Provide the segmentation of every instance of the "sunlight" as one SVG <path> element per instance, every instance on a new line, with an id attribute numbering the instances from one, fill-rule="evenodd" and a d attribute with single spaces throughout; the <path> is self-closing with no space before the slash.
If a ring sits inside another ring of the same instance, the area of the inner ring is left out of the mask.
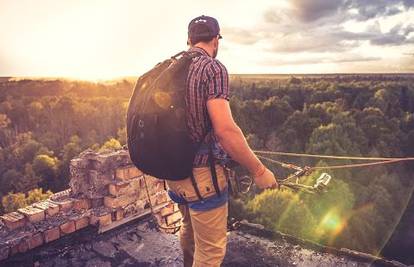
<path id="1" fill-rule="evenodd" d="M 345 219 L 340 216 L 338 211 L 334 208 L 327 212 L 325 216 L 324 216 L 316 230 L 316 234 L 319 238 L 328 237 L 329 240 L 333 240 L 337 235 L 341 233 L 346 225 L 346 219 Z"/>

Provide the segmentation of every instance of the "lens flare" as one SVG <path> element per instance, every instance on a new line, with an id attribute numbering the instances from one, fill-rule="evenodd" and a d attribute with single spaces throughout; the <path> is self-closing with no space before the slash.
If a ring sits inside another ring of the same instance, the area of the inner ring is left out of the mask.
<path id="1" fill-rule="evenodd" d="M 334 241 L 335 237 L 339 235 L 342 232 L 346 225 L 346 218 L 343 218 L 336 209 L 331 209 L 333 210 L 328 211 L 322 219 L 320 223 L 316 229 L 316 236 L 320 239 L 327 240 L 329 244 L 330 243 Z"/>
<path id="2" fill-rule="evenodd" d="M 321 223 L 322 227 L 323 227 L 329 231 L 334 232 L 340 232 L 343 226 L 343 224 L 340 217 L 336 214 L 330 213 L 328 213 L 323 219 Z"/>

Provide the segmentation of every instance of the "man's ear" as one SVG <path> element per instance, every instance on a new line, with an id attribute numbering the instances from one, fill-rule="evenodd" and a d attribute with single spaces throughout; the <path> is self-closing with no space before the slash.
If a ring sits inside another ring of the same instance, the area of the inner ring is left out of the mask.
<path id="1" fill-rule="evenodd" d="M 218 39 L 219 41 L 218 37 L 217 37 L 213 39 L 215 49 L 216 48 L 218 48 L 218 41 L 219 43 Z"/>
<path id="2" fill-rule="evenodd" d="M 193 46 L 191 43 L 191 41 L 189 37 L 187 40 L 187 45 L 192 46 Z"/>

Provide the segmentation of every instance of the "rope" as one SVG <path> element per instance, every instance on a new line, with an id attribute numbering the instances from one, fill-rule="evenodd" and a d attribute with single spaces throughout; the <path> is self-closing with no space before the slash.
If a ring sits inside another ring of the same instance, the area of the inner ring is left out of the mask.
<path id="1" fill-rule="evenodd" d="M 324 166 L 322 166 L 310 167 L 310 170 L 317 170 L 336 169 L 341 169 L 350 168 L 363 167 L 377 165 L 387 164 L 399 162 L 406 160 L 407 159 L 402 158 L 400 159 L 388 160 L 369 163 L 350 164 L 344 165 Z M 291 164 L 286 164 L 276 160 L 274 160 L 270 158 L 258 155 L 258 157 L 268 161 L 274 163 L 278 164 L 284 167 L 283 165 L 287 165 L 289 166 Z"/>
<path id="2" fill-rule="evenodd" d="M 180 229 L 180 226 L 176 227 L 167 227 L 161 226 L 158 222 L 157 218 L 156 218 L 153 206 L 151 200 L 148 187 L 147 184 L 146 177 L 147 176 L 143 175 L 146 192 L 148 200 L 149 206 L 150 206 L 151 214 L 155 220 L 156 223 L 158 228 L 167 231 L 171 230 L 174 232 L 172 232 L 173 234 L 177 233 Z"/>
<path id="3" fill-rule="evenodd" d="M 406 161 L 410 161 L 414 160 L 414 157 L 404 157 L 406 158 L 400 157 L 365 157 L 343 156 L 326 155 L 308 154 L 300 153 L 280 152 L 272 151 L 254 150 L 253 152 L 260 154 L 278 155 L 282 156 L 303 157 L 319 158 L 338 159 L 358 160 L 379 161 L 387 161 L 391 160 Z"/>

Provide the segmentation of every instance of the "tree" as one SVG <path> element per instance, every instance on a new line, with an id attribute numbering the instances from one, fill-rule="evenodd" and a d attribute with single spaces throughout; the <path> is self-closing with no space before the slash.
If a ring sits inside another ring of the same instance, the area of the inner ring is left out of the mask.
<path id="1" fill-rule="evenodd" d="M 54 157 L 47 155 L 42 154 L 36 156 L 33 162 L 33 169 L 36 174 L 37 175 L 42 178 L 41 185 L 43 188 L 50 189 L 55 192 L 57 188 L 58 190 L 58 185 L 57 176 L 58 172 L 59 160 L 55 157 Z"/>
<path id="2" fill-rule="evenodd" d="M 29 205 L 33 203 L 39 202 L 43 200 L 47 199 L 53 194 L 52 192 L 48 190 L 48 191 L 44 193 L 42 188 L 36 188 L 28 192 L 26 200 L 27 205 Z"/>
<path id="3" fill-rule="evenodd" d="M 127 136 L 126 127 L 121 127 L 123 128 L 118 129 L 117 133 L 117 137 L 121 145 L 126 145 L 127 141 Z"/>
<path id="4" fill-rule="evenodd" d="M 120 149 L 122 147 L 119 141 L 113 138 L 111 138 L 103 144 L 99 150 L 100 151 L 116 149 Z"/>
<path id="5" fill-rule="evenodd" d="M 27 201 L 24 193 L 8 193 L 7 195 L 2 198 L 2 204 L 4 209 L 6 213 L 10 212 L 15 211 L 20 208 L 27 206 Z"/>
<path id="6" fill-rule="evenodd" d="M 359 147 L 348 135 L 341 125 L 331 123 L 326 126 L 321 126 L 315 129 L 312 134 L 308 143 L 306 151 L 309 153 L 319 154 L 336 155 L 360 155 Z"/>
<path id="7" fill-rule="evenodd" d="M 247 203 L 247 209 L 251 212 L 256 221 L 272 229 L 304 238 L 312 238 L 312 231 L 316 224 L 315 218 L 310 211 L 299 197 L 299 196 L 289 191 L 265 190 L 264 192 L 258 195 L 252 200 Z"/>

